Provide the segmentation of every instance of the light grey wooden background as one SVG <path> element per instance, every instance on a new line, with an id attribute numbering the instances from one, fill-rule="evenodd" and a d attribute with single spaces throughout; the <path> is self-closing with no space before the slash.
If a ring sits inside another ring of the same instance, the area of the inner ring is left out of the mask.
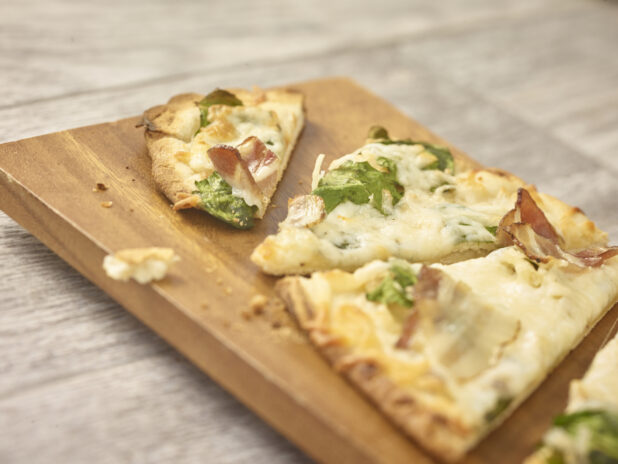
<path id="1" fill-rule="evenodd" d="M 226 1 L 208 2 L 107 0 L 103 2 L 0 0 L 0 142 L 134 115 L 180 91 L 206 92 L 216 86 L 269 86 L 329 75 L 349 75 L 484 163 L 508 169 L 586 211 L 616 242 L 618 231 L 618 3 L 597 0 L 345 1 Z M 308 461 L 304 455 L 261 421 L 14 222 L 0 212 L 0 463 L 193 463 L 275 463 Z"/>

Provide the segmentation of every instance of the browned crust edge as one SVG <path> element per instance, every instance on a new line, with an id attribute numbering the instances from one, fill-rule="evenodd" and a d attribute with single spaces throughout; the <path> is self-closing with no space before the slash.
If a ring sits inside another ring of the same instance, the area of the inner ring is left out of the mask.
<path id="1" fill-rule="evenodd" d="M 409 436 L 440 459 L 450 462 L 460 459 L 471 446 L 476 443 L 479 432 L 468 428 L 461 424 L 431 410 L 419 402 L 407 392 L 395 384 L 381 369 L 378 363 L 373 359 L 356 360 L 352 363 L 345 362 L 353 353 L 351 349 L 340 344 L 338 340 L 323 330 L 306 326 L 303 314 L 310 318 L 315 315 L 310 299 L 302 287 L 299 277 L 287 277 L 276 283 L 276 292 L 284 301 L 288 309 L 294 316 L 299 325 L 306 330 L 311 341 L 325 358 L 356 387 L 362 391 L 388 418 L 394 422 Z"/>
<path id="2" fill-rule="evenodd" d="M 443 415 L 436 413 L 417 401 L 414 397 L 394 383 L 381 369 L 378 361 L 369 358 L 361 359 L 352 357 L 353 349 L 342 345 L 339 339 L 329 334 L 327 330 L 311 324 L 317 313 L 314 309 L 310 297 L 303 288 L 301 282 L 302 277 L 292 276 L 279 280 L 275 287 L 276 293 L 281 297 L 301 328 L 306 331 L 310 340 L 335 369 L 346 377 L 354 386 L 360 390 L 377 406 L 379 410 L 402 429 L 405 433 L 438 458 L 448 462 L 458 461 L 472 448 L 493 430 L 500 426 L 545 380 L 553 371 L 583 340 L 596 325 L 618 301 L 618 296 L 585 328 L 569 350 L 553 363 L 541 377 L 518 396 L 499 418 L 481 429 L 471 429 Z M 353 362 L 345 361 L 354 358 Z"/>

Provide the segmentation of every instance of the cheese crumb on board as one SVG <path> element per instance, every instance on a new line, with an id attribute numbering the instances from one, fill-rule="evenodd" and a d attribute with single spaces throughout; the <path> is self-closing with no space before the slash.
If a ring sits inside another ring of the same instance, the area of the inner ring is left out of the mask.
<path id="1" fill-rule="evenodd" d="M 160 280 L 167 274 L 168 270 L 172 263 L 179 261 L 179 257 L 175 254 L 174 250 L 169 248 L 150 247 L 148 248 L 138 248 L 121 250 L 112 255 L 106 256 L 103 261 L 103 267 L 107 275 L 111 278 L 116 280 L 127 281 L 132 278 L 141 284 L 145 284 L 155 280 Z"/>

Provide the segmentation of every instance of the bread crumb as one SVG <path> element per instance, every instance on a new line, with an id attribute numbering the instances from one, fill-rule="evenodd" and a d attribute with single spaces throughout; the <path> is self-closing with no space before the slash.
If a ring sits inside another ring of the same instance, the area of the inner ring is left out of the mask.
<path id="1" fill-rule="evenodd" d="M 267 297 L 261 294 L 257 294 L 252 297 L 250 301 L 249 308 L 250 306 L 251 312 L 255 315 L 259 315 L 263 313 L 265 308 L 268 301 Z"/>
<path id="2" fill-rule="evenodd" d="M 98 182 L 94 188 L 91 190 L 94 192 L 99 192 L 108 190 L 108 188 L 104 183 Z"/>
<path id="3" fill-rule="evenodd" d="M 251 320 L 255 317 L 261 317 L 265 324 L 269 326 L 272 331 L 272 335 L 276 339 L 301 343 L 306 342 L 298 330 L 289 313 L 288 313 L 282 300 L 276 296 L 269 298 L 262 294 L 256 294 L 250 300 L 249 307 L 241 312 L 241 316 L 247 321 Z"/>
<path id="4" fill-rule="evenodd" d="M 113 204 L 113 202 L 111 201 L 103 201 L 105 202 L 101 202 L 101 206 L 105 208 L 111 208 Z"/>
<path id="5" fill-rule="evenodd" d="M 149 247 L 151 248 L 139 248 L 119 250 L 116 254 L 106 256 L 103 261 L 103 267 L 107 275 L 111 278 L 116 280 L 127 281 L 132 278 L 141 284 L 149 283 L 153 280 L 159 280 L 165 277 L 170 266 L 175 262 L 180 261 L 173 249 L 167 248 Z"/>
<path id="6" fill-rule="evenodd" d="M 216 282 L 219 285 L 221 285 L 223 281 L 221 277 L 217 277 Z"/>
<path id="7" fill-rule="evenodd" d="M 200 304 L 200 308 L 204 310 L 208 309 L 209 307 L 209 303 L 207 302 L 203 302 Z"/>
<path id="8" fill-rule="evenodd" d="M 225 288 L 225 292 L 227 295 L 231 295 L 232 293 L 232 288 L 228 286 L 228 287 Z"/>

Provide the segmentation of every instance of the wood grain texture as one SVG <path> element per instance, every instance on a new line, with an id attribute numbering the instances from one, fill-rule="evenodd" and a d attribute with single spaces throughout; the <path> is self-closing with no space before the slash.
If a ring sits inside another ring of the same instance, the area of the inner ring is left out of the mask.
<path id="1" fill-rule="evenodd" d="M 172 212 L 166 199 L 154 189 L 141 129 L 135 128 L 136 118 L 87 127 L 0 145 L 0 206 L 87 278 L 99 286 L 221 384 L 316 459 L 331 462 L 430 462 L 429 458 L 401 434 L 349 385 L 335 374 L 303 338 L 282 308 L 267 310 L 266 316 L 247 318 L 248 302 L 256 293 L 272 297 L 274 279 L 259 272 L 247 257 L 266 234 L 274 232 L 287 209 L 275 208 L 251 231 L 237 231 L 198 211 Z M 410 136 L 417 139 L 446 143 L 392 107 L 345 78 L 320 80 L 291 86 L 305 95 L 307 122 L 285 176 L 272 202 L 284 206 L 287 198 L 308 191 L 315 154 L 327 153 L 327 162 L 363 143 L 367 128 L 377 122 L 386 126 L 395 137 Z M 531 452 L 545 425 L 563 406 L 554 394 L 539 389 L 541 407 L 521 408 L 523 417 L 500 428 L 485 445 L 469 455 L 468 462 L 489 462 L 508 445 L 511 462 L 517 462 Z M 104 255 L 120 249 L 143 246 L 164 246 L 173 248 L 182 260 L 163 281 L 147 286 L 113 281 L 105 276 L 100 266 Z M 557 373 L 557 382 L 564 384 L 581 365 L 569 359 Z M 102 193 L 91 190 L 98 181 L 106 184 L 110 189 Z M 586 339 L 594 347 L 603 333 Z M 113 208 L 101 208 L 100 202 L 112 200 Z M 520 437 L 514 443 L 509 437 L 517 429 Z M 531 423 L 521 432 L 521 421 Z"/>
<path id="2" fill-rule="evenodd" d="M 350 75 L 484 163 L 510 169 L 547 191 L 583 209 L 618 241 L 617 175 L 618 109 L 615 98 L 618 57 L 615 52 L 618 11 L 617 2 L 577 0 L 436 2 L 392 0 L 378 3 L 309 1 L 300 5 L 266 2 L 259 9 L 247 1 L 184 3 L 180 12 L 162 1 L 108 2 L 88 5 L 62 0 L 0 1 L 0 96 L 0 141 L 6 141 L 137 114 L 179 92 L 206 91 L 218 85 L 267 86 L 334 74 Z M 20 463 L 49 462 L 303 462 L 301 454 L 173 351 L 166 344 L 4 214 L 0 215 L 0 461 Z M 565 395 L 564 385 L 556 384 L 556 394 Z M 219 19 L 214 26 L 207 19 L 211 13 Z"/>

